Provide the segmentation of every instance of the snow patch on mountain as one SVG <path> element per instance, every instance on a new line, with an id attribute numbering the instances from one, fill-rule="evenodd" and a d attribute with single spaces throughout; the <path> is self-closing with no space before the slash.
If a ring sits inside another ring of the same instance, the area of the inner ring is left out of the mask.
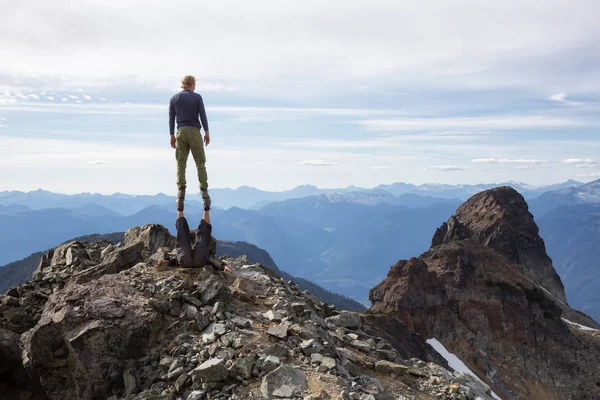
<path id="1" fill-rule="evenodd" d="M 425 341 L 431 346 L 447 361 L 449 366 L 456 371 L 464 373 L 472 376 L 482 383 L 485 384 L 476 374 L 465 365 L 463 361 L 458 358 L 455 354 L 449 352 L 441 342 L 434 338 L 430 338 Z M 495 393 L 492 390 L 491 393 L 492 397 L 498 400 L 502 399 Z"/>
<path id="2" fill-rule="evenodd" d="M 600 332 L 600 330 L 585 326 L 569 320 L 565 318 L 561 318 L 563 321 L 571 325 L 576 327 L 581 330 L 587 331 L 591 331 Z"/>

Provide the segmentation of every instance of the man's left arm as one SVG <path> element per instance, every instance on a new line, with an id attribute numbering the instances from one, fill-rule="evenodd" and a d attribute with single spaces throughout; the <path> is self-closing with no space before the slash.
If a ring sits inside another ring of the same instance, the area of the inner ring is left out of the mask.
<path id="1" fill-rule="evenodd" d="M 231 272 L 231 270 L 224 261 L 219 260 L 214 258 L 209 258 L 209 264 L 214 268 L 212 269 L 224 272 Z"/>
<path id="2" fill-rule="evenodd" d="M 210 142 L 210 138 L 208 122 L 206 113 L 205 108 L 202 97 L 201 95 L 197 95 L 199 96 L 199 107 L 198 111 L 200 118 L 201 124 L 203 128 L 205 133 L 205 136 L 204 141 L 207 146 Z"/>
<path id="3" fill-rule="evenodd" d="M 169 123 L 170 139 L 170 143 L 172 148 L 176 148 L 176 139 L 174 134 L 175 126 L 175 116 L 176 114 L 172 99 L 170 102 L 169 111 Z"/>

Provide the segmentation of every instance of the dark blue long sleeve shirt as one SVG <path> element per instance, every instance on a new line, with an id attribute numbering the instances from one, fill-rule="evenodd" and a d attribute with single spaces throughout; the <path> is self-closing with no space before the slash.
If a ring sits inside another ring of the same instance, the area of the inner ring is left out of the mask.
<path id="1" fill-rule="evenodd" d="M 171 136 L 175 133 L 175 119 L 177 122 L 177 128 L 186 126 L 195 127 L 199 129 L 203 127 L 205 132 L 209 131 L 208 123 L 203 100 L 200 94 L 188 90 L 184 90 L 172 97 L 170 101 L 169 114 L 169 127 Z"/>

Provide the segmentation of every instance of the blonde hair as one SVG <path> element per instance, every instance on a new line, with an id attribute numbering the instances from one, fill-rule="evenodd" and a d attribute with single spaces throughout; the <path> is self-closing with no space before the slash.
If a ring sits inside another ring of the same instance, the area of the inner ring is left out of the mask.
<path id="1" fill-rule="evenodd" d="M 195 77 L 190 75 L 187 75 L 183 77 L 181 87 L 183 89 L 188 89 L 194 86 L 196 82 Z"/>

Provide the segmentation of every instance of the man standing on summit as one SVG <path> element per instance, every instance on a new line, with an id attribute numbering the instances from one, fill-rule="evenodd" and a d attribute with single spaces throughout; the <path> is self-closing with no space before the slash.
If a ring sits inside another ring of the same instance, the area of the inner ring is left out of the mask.
<path id="1" fill-rule="evenodd" d="M 177 171 L 177 210 L 183 212 L 186 187 L 186 169 L 188 156 L 191 151 L 196 165 L 202 198 L 204 203 L 204 210 L 210 210 L 211 201 L 208 192 L 207 174 L 205 165 L 206 159 L 204 145 L 208 146 L 210 142 L 209 128 L 203 100 L 200 94 L 194 92 L 196 87 L 196 82 L 194 76 L 186 75 L 182 80 L 182 91 L 173 96 L 170 101 L 169 114 L 170 142 L 172 147 L 176 149 Z M 205 135 L 203 139 L 200 131 L 203 127 Z M 177 135 L 175 135 L 175 119 L 177 123 Z"/>

